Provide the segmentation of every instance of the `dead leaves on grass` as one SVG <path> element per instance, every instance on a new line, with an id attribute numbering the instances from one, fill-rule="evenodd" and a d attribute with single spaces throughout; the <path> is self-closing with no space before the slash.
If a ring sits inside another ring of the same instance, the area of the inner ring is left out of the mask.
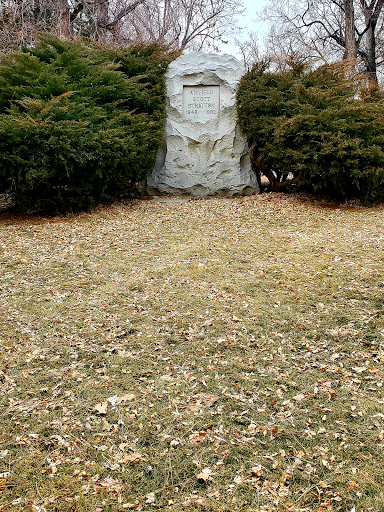
<path id="1" fill-rule="evenodd" d="M 122 396 L 119 396 L 115 395 L 107 398 L 107 400 L 103 402 L 95 404 L 93 411 L 102 416 L 107 414 L 108 405 L 110 404 L 113 406 L 124 404 L 127 402 L 134 401 L 136 397 L 136 395 L 131 393 L 129 393 Z"/>
<path id="2" fill-rule="evenodd" d="M 372 506 L 364 485 L 378 501 L 380 476 L 373 473 L 374 485 L 364 483 L 364 471 L 380 463 L 383 444 L 383 353 L 378 342 L 384 333 L 381 311 L 380 258 L 384 240 L 383 211 L 350 213 L 327 211 L 286 198 L 266 196 L 228 201 L 218 200 L 173 204 L 138 203 L 135 208 L 115 207 L 67 221 L 6 224 L 0 286 L 7 292 L 0 296 L 0 308 L 6 312 L 0 381 L 5 402 L 3 412 L 9 434 L 0 447 L 0 463 L 3 468 L 28 462 L 32 477 L 19 480 L 19 490 L 11 486 L 13 479 L 0 480 L 0 490 L 14 511 L 33 505 L 19 500 L 22 484 L 39 504 L 39 494 L 32 483 L 43 474 L 44 489 L 37 489 L 54 501 L 56 486 L 63 486 L 62 511 L 75 506 L 78 492 L 97 510 L 104 499 L 109 507 L 143 510 L 172 507 L 212 506 L 222 502 L 235 511 L 243 509 L 332 511 L 339 507 L 369 510 Z M 151 486 L 152 478 L 161 483 Z"/>
<path id="3" fill-rule="evenodd" d="M 201 472 L 200 473 L 196 475 L 197 480 L 199 480 L 205 483 L 209 482 L 213 482 L 212 474 L 212 470 L 209 468 L 203 468 Z"/>
<path id="4" fill-rule="evenodd" d="M 94 409 L 94 410 L 97 414 L 104 415 L 107 413 L 108 403 L 107 401 L 105 402 L 95 404 Z"/>

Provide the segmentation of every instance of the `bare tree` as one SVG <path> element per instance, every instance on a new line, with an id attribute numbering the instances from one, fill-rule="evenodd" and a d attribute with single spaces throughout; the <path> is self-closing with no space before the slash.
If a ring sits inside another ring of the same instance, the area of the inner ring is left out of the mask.
<path id="1" fill-rule="evenodd" d="M 187 48 L 199 50 L 203 48 L 211 47 L 215 48 L 228 35 L 235 30 L 237 17 L 244 12 L 241 0 L 148 0 L 125 19 L 125 23 L 120 26 L 121 37 L 127 40 L 158 41 L 169 45 L 174 48 L 182 49 Z"/>
<path id="2" fill-rule="evenodd" d="M 247 39 L 243 39 L 235 38 L 235 42 L 241 56 L 245 69 L 250 70 L 254 64 L 258 63 L 262 60 L 259 41 L 257 33 L 250 31 L 248 35 Z"/>
<path id="3" fill-rule="evenodd" d="M 361 36 L 365 36 L 365 48 L 360 49 L 360 54 L 366 64 L 367 71 L 375 81 L 377 78 L 377 31 L 379 23 L 383 23 L 382 13 L 384 5 L 384 0 L 379 0 L 367 2 L 366 0 L 359 0 L 365 23 L 364 31 L 362 32 Z"/>
<path id="4" fill-rule="evenodd" d="M 304 52 L 309 56 L 330 62 L 335 60 L 346 59 L 355 60 L 373 82 L 377 82 L 377 66 L 381 64 L 378 58 L 377 49 L 381 42 L 381 34 L 383 29 L 384 11 L 384 0 L 269 0 L 269 4 L 264 11 L 264 17 L 272 22 L 272 28 L 270 42 L 270 48 L 277 47 L 280 52 L 282 45 L 289 46 L 291 51 Z"/>
<path id="5" fill-rule="evenodd" d="M 243 12 L 242 0 L 0 0 L 0 45 L 4 48 L 31 44 L 36 31 L 49 31 L 63 37 L 70 37 L 74 35 L 86 35 L 105 43 L 128 44 L 138 40 L 148 42 L 156 41 L 167 44 L 174 48 L 195 48 L 214 47 L 236 27 L 236 18 Z"/>
<path id="6" fill-rule="evenodd" d="M 51 32 L 62 37 L 70 37 L 74 35 L 86 35 L 106 42 L 109 39 L 113 39 L 114 28 L 140 5 L 147 1 L 145 0 L 7 0 L 0 0 L 0 48 L 4 51 L 20 46 L 31 45 L 36 32 Z"/>
<path id="7" fill-rule="evenodd" d="M 355 16 L 353 0 L 343 0 L 343 5 L 345 17 L 345 58 L 356 62 L 357 56 L 357 43 L 355 35 Z"/>
<path id="8" fill-rule="evenodd" d="M 33 39 L 32 33 L 36 30 L 42 30 L 46 25 L 45 17 L 42 13 L 43 7 L 42 3 L 38 0 L 29 2 L 22 0 L 0 0 L 0 50 L 5 51 L 30 43 Z"/>

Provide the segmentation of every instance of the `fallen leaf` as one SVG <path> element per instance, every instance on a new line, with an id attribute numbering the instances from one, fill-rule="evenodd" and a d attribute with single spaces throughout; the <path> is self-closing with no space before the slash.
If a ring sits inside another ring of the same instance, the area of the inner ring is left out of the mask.
<path id="1" fill-rule="evenodd" d="M 107 492 L 120 493 L 122 492 L 123 488 L 123 487 L 120 481 L 111 477 L 105 477 L 103 481 L 99 482 L 99 485 L 107 490 Z"/>
<path id="2" fill-rule="evenodd" d="M 205 482 L 209 482 L 213 481 L 213 478 L 211 476 L 212 470 L 209 468 L 204 468 L 197 476 L 196 474 L 196 478 Z"/>
<path id="3" fill-rule="evenodd" d="M 200 442 L 204 442 L 208 441 L 209 438 L 208 433 L 204 432 L 193 433 L 189 438 L 190 442 L 196 443 Z"/>
<path id="4" fill-rule="evenodd" d="M 352 368 L 355 372 L 360 374 L 361 373 L 362 373 L 367 370 L 367 367 L 363 366 L 361 367 L 354 367 Z"/>
<path id="5" fill-rule="evenodd" d="M 97 403 L 94 407 L 94 411 L 101 415 L 105 415 L 107 411 L 108 403 L 109 402 L 103 402 L 101 403 Z"/>
<path id="6" fill-rule="evenodd" d="M 155 493 L 153 492 L 151 492 L 147 494 L 146 497 L 147 498 L 146 501 L 147 504 L 151 504 L 155 503 L 156 498 L 155 497 Z"/>
<path id="7" fill-rule="evenodd" d="M 134 394 L 129 393 L 117 398 L 118 399 L 118 403 L 120 403 L 128 401 L 132 401 L 136 399 L 136 395 Z"/>
<path id="8" fill-rule="evenodd" d="M 129 393 L 119 397 L 120 396 L 115 395 L 110 397 L 106 400 L 113 406 L 117 404 L 118 405 L 122 403 L 127 401 L 131 401 L 135 400 L 136 397 L 137 396 L 131 393 Z"/>
<path id="9" fill-rule="evenodd" d="M 261 465 L 256 465 L 251 468 L 251 471 L 252 475 L 259 477 L 261 477 L 263 472 L 265 471 L 265 467 L 264 467 Z"/>
<path id="10" fill-rule="evenodd" d="M 299 394 L 293 397 L 293 400 L 297 401 L 301 401 L 305 399 L 306 397 L 306 395 L 305 395 L 301 393 L 302 394 Z"/>
<path id="11" fill-rule="evenodd" d="M 133 453 L 125 456 L 121 461 L 121 463 L 128 463 L 126 462 L 132 463 L 136 463 L 142 460 L 143 459 L 143 455 L 141 453 L 135 452 Z"/>

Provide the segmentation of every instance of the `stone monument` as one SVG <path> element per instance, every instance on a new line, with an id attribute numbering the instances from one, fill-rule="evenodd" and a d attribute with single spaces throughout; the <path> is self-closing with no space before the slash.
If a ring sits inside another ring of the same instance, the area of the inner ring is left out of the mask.
<path id="1" fill-rule="evenodd" d="M 256 177 L 251 168 L 247 142 L 237 126 L 236 97 L 236 89 L 244 70 L 240 62 L 230 55 L 191 53 L 180 57 L 170 64 L 166 75 L 167 93 L 167 118 L 164 144 L 158 155 L 155 167 L 152 174 L 147 180 L 147 191 L 151 194 L 167 194 L 176 195 L 185 194 L 197 197 L 216 195 L 224 196 L 249 195 L 258 191 Z"/>

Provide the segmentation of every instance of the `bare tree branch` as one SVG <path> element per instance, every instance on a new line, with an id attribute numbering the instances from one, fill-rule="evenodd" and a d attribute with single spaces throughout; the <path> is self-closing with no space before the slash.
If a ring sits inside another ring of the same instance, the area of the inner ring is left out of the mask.
<path id="1" fill-rule="evenodd" d="M 70 14 L 70 22 L 73 23 L 79 14 L 83 11 L 84 7 L 84 5 L 83 3 L 79 3 Z"/>
<path id="2" fill-rule="evenodd" d="M 384 40 L 382 36 L 382 31 L 384 16 L 384 0 L 269 0 L 267 7 L 264 11 L 264 16 L 272 23 L 275 43 L 279 38 L 277 34 L 281 36 L 280 48 L 283 44 L 294 46 L 298 51 L 315 52 L 320 60 L 327 54 L 330 60 L 355 59 L 359 69 L 364 69 L 367 74 L 373 81 L 377 81 L 377 53 L 384 54 Z"/>
<path id="3" fill-rule="evenodd" d="M 116 14 L 113 20 L 104 25 L 108 29 L 112 28 L 117 25 L 118 22 L 130 13 L 135 10 L 138 5 L 145 3 L 146 0 L 137 0 L 133 2 L 133 3 L 122 9 Z"/>
<path id="4" fill-rule="evenodd" d="M 134 40 L 147 41 L 156 41 L 170 45 L 174 48 L 200 48 L 214 46 L 226 35 L 236 28 L 237 16 L 243 12 L 242 0 L 0 0 L 0 49 L 33 44 L 34 33 L 48 31 L 64 37 L 85 34 L 107 44 L 131 44 Z"/>

